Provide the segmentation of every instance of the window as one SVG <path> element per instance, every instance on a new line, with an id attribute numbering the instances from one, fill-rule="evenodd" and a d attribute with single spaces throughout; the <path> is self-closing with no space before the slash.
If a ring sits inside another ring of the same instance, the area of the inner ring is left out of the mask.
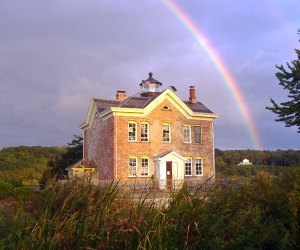
<path id="1" fill-rule="evenodd" d="M 142 157 L 141 160 L 142 164 L 141 173 L 142 176 L 148 176 L 149 174 L 149 158 L 147 157 Z"/>
<path id="2" fill-rule="evenodd" d="M 195 165 L 196 175 L 198 176 L 202 176 L 203 174 L 203 162 L 202 158 L 198 157 L 195 159 Z"/>
<path id="3" fill-rule="evenodd" d="M 168 124 L 163 124 L 163 142 L 171 142 L 170 127 L 170 125 Z"/>
<path id="4" fill-rule="evenodd" d="M 172 109 L 170 107 L 166 105 L 167 106 L 163 106 L 162 110 L 167 111 Z"/>
<path id="5" fill-rule="evenodd" d="M 196 125 L 194 128 L 195 134 L 195 143 L 202 143 L 201 128 L 201 126 L 200 125 Z"/>
<path id="6" fill-rule="evenodd" d="M 183 129 L 184 135 L 184 143 L 191 143 L 191 126 L 189 125 L 184 125 L 184 131 Z"/>
<path id="7" fill-rule="evenodd" d="M 191 176 L 192 174 L 192 158 L 189 157 L 189 159 L 188 157 L 185 163 L 185 176 Z"/>
<path id="8" fill-rule="evenodd" d="M 141 125 L 141 141 L 144 142 L 148 142 L 149 140 L 149 124 L 145 122 L 142 122 Z"/>
<path id="9" fill-rule="evenodd" d="M 131 157 L 129 158 L 128 171 L 128 176 L 136 176 L 137 172 L 137 158 L 135 157 Z"/>
<path id="10" fill-rule="evenodd" d="M 129 122 L 128 125 L 128 141 L 137 141 L 137 123 L 135 122 Z"/>

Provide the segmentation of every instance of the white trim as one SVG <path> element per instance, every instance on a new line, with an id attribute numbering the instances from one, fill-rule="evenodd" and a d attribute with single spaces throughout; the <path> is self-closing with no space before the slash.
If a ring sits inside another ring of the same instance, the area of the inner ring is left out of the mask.
<path id="1" fill-rule="evenodd" d="M 163 123 L 162 126 L 162 142 L 165 143 L 171 143 L 172 142 L 171 137 L 171 124 L 169 123 Z M 168 132 L 169 130 L 169 140 L 168 141 L 164 141 L 164 126 L 168 126 L 169 127 Z"/>
<path id="2" fill-rule="evenodd" d="M 196 124 L 194 126 L 194 143 L 197 144 L 202 144 L 203 143 L 202 136 L 203 132 L 202 134 L 202 128 L 203 130 L 202 125 Z M 196 127 L 200 127 L 200 142 L 196 142 L 196 136 L 195 129 Z"/>
<path id="3" fill-rule="evenodd" d="M 187 124 L 186 123 L 183 127 L 183 131 L 184 143 L 189 144 L 192 142 L 191 133 L 192 133 L 191 129 L 191 125 Z M 189 141 L 185 141 L 185 128 L 188 127 L 189 129 Z"/>
<path id="4" fill-rule="evenodd" d="M 215 169 L 215 150 L 214 135 L 214 122 L 213 120 L 211 126 L 211 130 L 212 136 L 211 134 L 213 149 L 213 162 L 212 160 L 213 164 L 213 178 L 214 180 L 216 176 Z"/>
<path id="5" fill-rule="evenodd" d="M 138 126 L 136 121 L 128 121 L 128 130 L 127 137 L 128 135 L 127 139 L 128 137 L 128 142 L 136 142 L 138 141 L 137 137 L 138 138 L 137 134 L 138 135 L 137 131 L 138 133 Z M 130 140 L 130 136 L 129 135 L 130 131 L 129 130 L 129 125 L 131 124 L 135 124 L 135 138 L 134 140 Z"/>
<path id="6" fill-rule="evenodd" d="M 143 122 L 145 121 L 141 122 L 140 127 L 140 141 L 143 142 L 149 142 L 150 140 L 150 126 L 149 122 Z M 142 140 L 142 125 L 147 125 L 147 140 L 143 141 Z"/>
<path id="7" fill-rule="evenodd" d="M 186 157 L 186 160 L 184 164 L 184 176 L 189 176 L 187 177 L 193 176 L 193 163 L 192 165 L 193 161 L 192 157 Z M 191 174 L 189 175 L 186 174 L 186 163 L 188 163 L 189 158 L 191 160 L 190 163 L 191 170 Z"/>
<path id="8" fill-rule="evenodd" d="M 90 102 L 90 103 L 87 115 L 86 116 L 85 122 L 80 125 L 81 130 L 82 129 L 86 127 L 90 127 L 92 123 L 94 118 L 94 114 L 96 110 L 96 105 L 94 101 L 94 98 L 92 98 Z"/>
<path id="9" fill-rule="evenodd" d="M 115 120 L 115 129 L 114 127 L 115 131 L 115 156 L 116 156 L 115 160 L 116 168 L 115 167 L 116 171 L 116 175 L 115 176 L 117 180 L 118 176 L 118 148 L 117 150 L 118 142 L 118 136 L 117 131 L 118 133 L 117 121 L 118 117 L 116 115 Z"/>
<path id="10" fill-rule="evenodd" d="M 130 108 L 112 107 L 108 108 L 98 114 L 103 119 L 107 119 L 112 116 L 127 116 L 144 117 L 146 116 L 161 103 L 165 100 L 169 100 L 187 119 L 202 120 L 206 120 L 211 121 L 219 116 L 218 114 L 210 113 L 195 112 L 190 109 L 172 90 L 166 89 L 156 98 L 144 108 Z M 92 98 L 86 118 L 85 122 L 80 125 L 80 128 L 90 127 L 94 118 L 93 111 L 97 109 L 95 101 Z"/>
<path id="11" fill-rule="evenodd" d="M 155 162 L 158 161 L 164 160 L 165 159 L 169 157 L 169 155 L 173 155 L 177 157 L 178 158 L 179 158 L 184 161 L 186 161 L 186 158 L 182 156 L 174 151 L 172 151 L 162 157 L 156 158 L 158 157 L 155 157 L 153 158 Z"/>
<path id="12" fill-rule="evenodd" d="M 199 156 L 200 157 L 195 157 L 195 176 L 203 176 L 203 172 L 204 168 L 203 167 L 204 163 L 203 158 Z M 197 174 L 197 170 L 196 163 L 197 159 L 201 159 L 201 174 Z"/>
<path id="13" fill-rule="evenodd" d="M 127 176 L 130 177 L 137 177 L 138 169 L 138 157 L 134 156 L 130 156 L 129 158 L 128 156 L 128 164 L 127 169 L 128 173 Z M 130 168 L 129 163 L 130 159 L 136 159 L 136 172 L 135 170 L 136 175 L 129 175 L 129 166 Z"/>
<path id="14" fill-rule="evenodd" d="M 142 156 L 141 159 L 141 170 L 140 177 L 149 177 L 150 175 L 150 170 L 149 172 L 150 168 L 150 158 L 147 156 Z M 143 170 L 143 164 L 142 166 L 143 162 L 143 159 L 147 159 L 148 160 L 148 164 L 147 175 L 144 175 L 142 174 Z"/>

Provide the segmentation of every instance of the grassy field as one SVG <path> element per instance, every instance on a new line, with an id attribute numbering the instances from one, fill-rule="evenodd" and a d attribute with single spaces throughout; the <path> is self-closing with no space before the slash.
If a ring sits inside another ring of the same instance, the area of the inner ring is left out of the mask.
<path id="1" fill-rule="evenodd" d="M 147 195 L 141 195 L 139 199 L 133 199 L 134 195 L 130 192 L 125 192 L 121 186 L 114 186 L 104 189 L 79 180 L 62 185 L 53 182 L 48 188 L 40 192 L 22 193 L 17 196 L 3 200 L 0 206 L 0 248 L 5 249 L 155 249 L 281 249 L 296 249 L 300 244 L 300 214 L 300 168 L 290 168 L 280 172 L 277 176 L 260 172 L 250 178 L 248 183 L 241 185 L 237 188 L 229 184 L 224 185 L 217 183 L 209 188 L 199 187 L 195 193 L 191 194 L 184 188 L 170 193 L 170 202 L 160 206 L 155 205 L 153 201 L 147 199 Z"/>

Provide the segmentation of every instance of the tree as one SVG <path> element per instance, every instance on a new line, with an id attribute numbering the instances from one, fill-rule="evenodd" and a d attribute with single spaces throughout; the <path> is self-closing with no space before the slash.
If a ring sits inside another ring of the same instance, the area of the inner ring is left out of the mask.
<path id="1" fill-rule="evenodd" d="M 292 61 L 291 63 L 287 63 L 287 69 L 285 69 L 283 65 L 279 66 L 276 65 L 276 68 L 280 71 L 276 73 L 276 76 L 279 81 L 279 85 L 283 86 L 283 88 L 289 91 L 288 97 L 290 98 L 288 101 L 278 104 L 271 98 L 272 107 L 265 107 L 278 115 L 278 119 L 275 121 L 285 122 L 286 127 L 297 126 L 298 128 L 298 133 L 300 133 L 300 50 L 294 49 L 297 55 L 297 59 Z"/>
<path id="2" fill-rule="evenodd" d="M 82 159 L 83 153 L 83 139 L 81 136 L 75 135 L 71 143 L 68 143 L 68 147 L 66 148 L 66 152 L 59 157 L 57 158 L 53 158 L 49 160 L 48 165 L 46 170 L 43 174 L 42 180 L 39 182 L 44 185 L 46 181 L 51 178 L 55 177 L 59 179 L 63 179 L 66 178 L 66 168 L 75 163 L 81 159 Z"/>

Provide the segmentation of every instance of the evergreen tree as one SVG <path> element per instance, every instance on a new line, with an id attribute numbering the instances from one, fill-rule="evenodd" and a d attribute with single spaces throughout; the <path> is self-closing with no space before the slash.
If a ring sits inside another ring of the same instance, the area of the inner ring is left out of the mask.
<path id="1" fill-rule="evenodd" d="M 48 163 L 47 169 L 46 170 L 43 174 L 43 176 L 40 182 L 43 186 L 48 179 L 55 177 L 59 179 L 65 179 L 66 177 L 66 168 L 75 163 L 81 159 L 82 159 L 83 153 L 83 139 L 81 136 L 75 135 L 71 143 L 68 143 L 68 146 L 65 153 L 58 157 L 54 158 L 51 159 Z"/>
<path id="2" fill-rule="evenodd" d="M 300 50 L 294 49 L 297 55 L 297 59 L 292 61 L 291 63 L 287 63 L 287 70 L 283 65 L 279 66 L 276 65 L 276 68 L 280 71 L 276 73 L 276 76 L 279 81 L 279 85 L 283 86 L 283 88 L 289 91 L 289 100 L 285 102 L 278 104 L 271 98 L 272 107 L 265 107 L 278 115 L 278 119 L 275 121 L 285 122 L 286 127 L 297 126 L 298 128 L 298 133 L 300 133 Z"/>

